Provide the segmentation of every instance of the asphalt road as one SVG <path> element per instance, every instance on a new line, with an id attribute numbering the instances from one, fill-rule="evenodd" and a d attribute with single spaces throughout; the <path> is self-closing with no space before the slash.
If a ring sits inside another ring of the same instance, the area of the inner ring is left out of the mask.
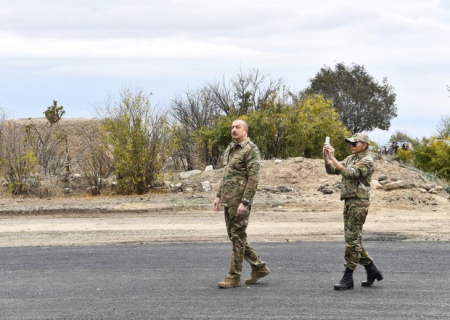
<path id="1" fill-rule="evenodd" d="M 333 285 L 342 277 L 344 244 L 340 242 L 253 243 L 271 270 L 271 274 L 255 285 L 231 289 L 218 289 L 216 284 L 226 276 L 231 252 L 231 245 L 227 243 L 215 244 L 154 244 L 78 247 L 42 247 L 0 248 L 0 319 L 250 319 L 450 319 L 450 242 L 386 242 L 366 242 L 366 247 L 383 273 L 385 279 L 370 288 L 361 288 L 360 283 L 365 277 L 364 269 L 360 266 L 355 273 L 355 290 L 333 291 Z M 245 264 L 245 279 L 250 273 L 249 265 Z"/>

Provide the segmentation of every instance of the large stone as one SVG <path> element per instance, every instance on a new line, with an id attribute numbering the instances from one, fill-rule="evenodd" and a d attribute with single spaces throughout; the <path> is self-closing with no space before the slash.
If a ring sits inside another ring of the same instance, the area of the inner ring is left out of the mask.
<path id="1" fill-rule="evenodd" d="M 202 183 L 202 187 L 203 191 L 207 192 L 210 191 L 211 191 L 211 185 L 210 181 L 203 181 Z"/>
<path id="2" fill-rule="evenodd" d="M 381 183 L 377 180 L 372 180 L 371 183 L 371 188 L 374 189 L 382 189 L 383 187 Z"/>
<path id="3" fill-rule="evenodd" d="M 327 184 L 323 185 L 321 185 L 318 189 L 317 191 L 319 191 L 325 194 L 332 194 L 334 191 L 334 189 Z"/>
<path id="4" fill-rule="evenodd" d="M 215 170 L 214 169 L 212 165 L 208 165 L 207 167 L 206 165 L 205 172 L 211 171 Z"/>
<path id="5" fill-rule="evenodd" d="M 278 186 L 278 191 L 281 192 L 290 192 L 294 189 L 284 186 Z"/>
<path id="6" fill-rule="evenodd" d="M 182 191 L 183 187 L 182 183 L 178 183 L 174 185 L 173 188 L 175 191 Z"/>
<path id="7" fill-rule="evenodd" d="M 402 189 L 409 188 L 409 184 L 406 182 L 402 180 L 398 180 L 398 181 L 391 182 L 384 185 L 383 186 L 383 190 L 387 190 Z"/>
<path id="8" fill-rule="evenodd" d="M 203 172 L 200 170 L 190 170 L 192 171 L 181 172 L 179 175 L 180 179 L 185 180 L 183 179 L 187 179 L 191 177 L 199 174 Z"/>
<path id="9" fill-rule="evenodd" d="M 433 184 L 422 184 L 417 186 L 420 188 L 422 188 L 427 190 L 427 191 L 434 188 L 436 186 Z"/>

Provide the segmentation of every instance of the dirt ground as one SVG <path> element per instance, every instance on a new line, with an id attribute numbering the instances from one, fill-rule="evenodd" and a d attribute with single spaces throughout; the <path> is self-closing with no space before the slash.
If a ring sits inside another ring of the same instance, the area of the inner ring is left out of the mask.
<path id="1" fill-rule="evenodd" d="M 195 188 L 185 188 L 183 192 L 155 192 L 142 196 L 106 196 L 94 197 L 82 194 L 50 199 L 3 197 L 0 207 L 0 247 L 31 246 L 87 245 L 139 243 L 196 242 L 227 242 L 223 213 L 214 211 L 212 205 L 222 170 L 202 172 L 187 181 L 176 181 Z M 267 160 L 261 162 L 262 166 L 259 189 L 255 198 L 248 230 L 248 240 L 254 242 L 283 242 L 343 240 L 343 228 L 342 215 L 343 203 L 339 199 L 339 191 L 335 187 L 341 177 L 326 175 L 321 159 L 296 158 L 281 161 Z M 405 181 L 406 187 L 393 190 L 373 189 L 371 195 L 371 206 L 364 230 L 364 239 L 382 241 L 407 240 L 424 241 L 450 241 L 450 205 L 447 185 L 442 182 L 429 180 L 427 176 L 390 159 L 377 159 L 374 180 L 384 173 L 390 181 Z M 212 191 L 201 191 L 196 187 L 204 181 L 211 181 Z M 434 193 L 424 191 L 434 186 L 442 186 Z"/>

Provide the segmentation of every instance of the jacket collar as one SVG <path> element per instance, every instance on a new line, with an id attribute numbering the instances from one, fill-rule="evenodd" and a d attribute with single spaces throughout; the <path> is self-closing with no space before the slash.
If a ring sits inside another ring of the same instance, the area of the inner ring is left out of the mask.
<path id="1" fill-rule="evenodd" d="M 360 159 L 366 156 L 369 152 L 369 150 L 365 150 L 367 151 L 360 152 L 356 154 L 354 154 L 354 157 L 358 159 Z"/>
<path id="2" fill-rule="evenodd" d="M 242 147 L 240 148 L 246 147 L 244 146 L 250 142 L 250 138 L 248 137 L 247 136 L 244 140 L 239 143 L 237 143 L 234 141 L 230 143 L 230 147 L 233 149 L 237 147 L 238 146 Z"/>

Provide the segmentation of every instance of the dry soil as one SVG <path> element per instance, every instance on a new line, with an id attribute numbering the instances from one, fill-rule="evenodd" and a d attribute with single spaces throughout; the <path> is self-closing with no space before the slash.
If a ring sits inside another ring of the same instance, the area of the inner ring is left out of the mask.
<path id="1" fill-rule="evenodd" d="M 95 197 L 83 195 L 44 199 L 3 197 L 0 207 L 0 247 L 32 246 L 87 245 L 139 243 L 182 242 L 228 242 L 223 219 L 223 213 L 214 211 L 212 205 L 222 169 L 200 173 L 187 181 L 179 180 L 186 186 L 194 186 L 194 191 L 186 187 L 184 192 L 153 192 L 143 196 L 103 196 Z M 339 191 L 335 187 L 341 177 L 326 175 L 321 159 L 294 158 L 282 161 L 268 160 L 263 161 L 259 189 L 255 197 L 248 229 L 248 239 L 253 242 L 274 241 L 326 241 L 343 239 L 342 203 L 339 199 Z M 449 196 L 442 182 L 429 180 L 424 174 L 390 159 L 377 159 L 374 180 L 384 173 L 391 180 L 402 180 L 407 182 L 407 188 L 388 191 L 373 188 L 371 195 L 371 205 L 364 229 L 364 238 L 368 240 L 391 241 L 395 240 L 436 241 L 450 241 L 450 207 Z M 210 181 L 213 187 L 211 191 L 196 191 L 203 181 Z M 430 188 L 431 185 L 444 187 L 436 193 L 425 192 L 420 187 Z M 335 190 L 329 194 L 318 190 Z"/>

